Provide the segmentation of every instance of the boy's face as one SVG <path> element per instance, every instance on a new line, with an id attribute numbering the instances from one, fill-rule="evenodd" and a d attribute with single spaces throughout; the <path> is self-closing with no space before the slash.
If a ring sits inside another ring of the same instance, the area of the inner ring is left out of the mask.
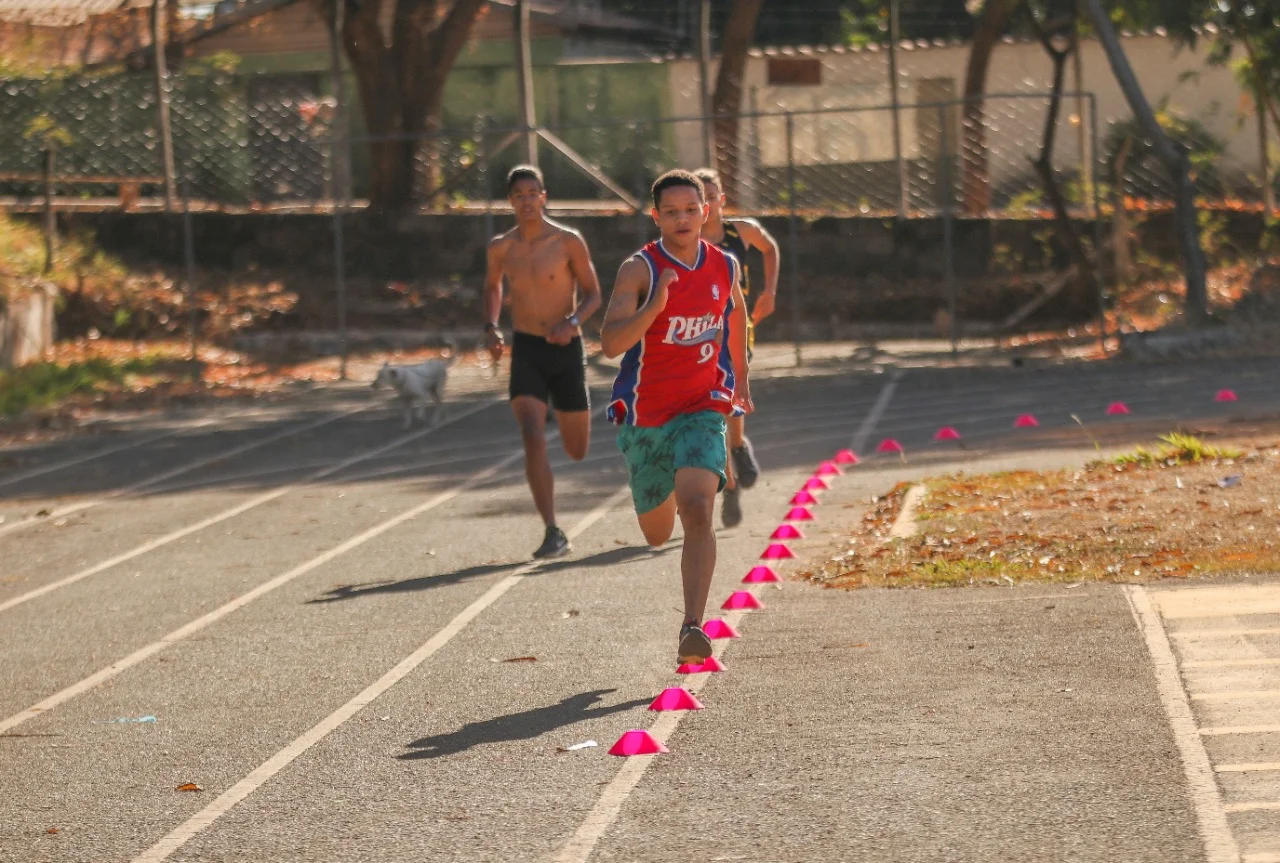
<path id="1" fill-rule="evenodd" d="M 534 178 L 520 178 L 514 183 L 508 195 L 508 199 L 518 219 L 523 220 L 536 219 L 541 217 L 546 204 L 547 197 L 545 189 Z"/>
<path id="2" fill-rule="evenodd" d="M 709 219 L 713 222 L 719 222 L 722 218 L 723 208 L 725 201 L 724 195 L 716 183 L 708 181 L 703 181 L 705 193 L 707 198 Z"/>
<path id="3" fill-rule="evenodd" d="M 663 190 L 659 197 L 658 204 L 652 211 L 652 216 L 659 229 L 663 239 L 681 244 L 686 244 L 697 240 L 708 215 L 708 208 L 696 189 L 690 186 L 673 186 Z"/>

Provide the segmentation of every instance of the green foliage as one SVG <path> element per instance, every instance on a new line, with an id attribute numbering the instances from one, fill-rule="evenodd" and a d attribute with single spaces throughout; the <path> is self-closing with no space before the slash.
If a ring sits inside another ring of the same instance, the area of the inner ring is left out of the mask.
<path id="1" fill-rule="evenodd" d="M 32 118 L 27 125 L 23 135 L 24 139 L 37 143 L 43 149 L 55 149 L 60 146 L 71 146 L 75 141 L 70 131 L 60 125 L 51 117 L 47 114 L 42 113 Z"/>
<path id="2" fill-rule="evenodd" d="M 840 10 L 841 42 L 854 47 L 862 47 L 884 41 L 888 36 L 889 26 L 888 9 L 876 3 L 863 3 L 849 5 Z"/>
<path id="3" fill-rule="evenodd" d="M 1166 173 L 1156 154 L 1153 144 L 1146 138 L 1138 121 L 1133 117 L 1111 124 L 1103 143 L 1105 177 L 1114 181 L 1116 163 L 1120 152 L 1126 141 L 1132 141 L 1125 163 L 1125 176 L 1139 186 L 1155 177 L 1164 178 Z M 1199 120 L 1183 116 L 1172 110 L 1164 103 L 1155 109 L 1156 120 L 1169 138 L 1186 151 L 1193 172 L 1204 174 L 1211 170 L 1226 150 L 1225 143 L 1212 134 Z"/>
<path id="4" fill-rule="evenodd" d="M 121 264 L 95 247 L 91 235 L 80 233 L 60 239 L 52 273 L 44 275 L 44 242 L 40 230 L 34 223 L 14 219 L 0 211 L 0 298 L 6 296 L 14 285 L 46 278 L 56 284 L 65 291 L 72 290 L 86 278 L 109 282 L 119 282 L 124 276 L 124 269 Z"/>
<path id="5" fill-rule="evenodd" d="M 1133 451 L 1116 456 L 1111 462 L 1118 467 L 1137 467 L 1172 466 L 1197 463 L 1208 460 L 1240 458 L 1244 454 L 1238 450 L 1211 445 L 1192 435 L 1176 432 L 1171 432 L 1159 438 L 1163 445 L 1154 451 L 1140 446 Z"/>
<path id="6" fill-rule="evenodd" d="M 123 383 L 131 375 L 146 372 L 156 364 L 155 360 L 147 358 L 136 358 L 123 361 L 114 361 L 103 358 L 94 358 L 84 361 L 63 365 L 47 362 L 30 364 L 8 372 L 0 372 L 0 416 L 13 417 L 27 410 L 45 406 L 74 395 L 97 391 L 104 386 Z"/>

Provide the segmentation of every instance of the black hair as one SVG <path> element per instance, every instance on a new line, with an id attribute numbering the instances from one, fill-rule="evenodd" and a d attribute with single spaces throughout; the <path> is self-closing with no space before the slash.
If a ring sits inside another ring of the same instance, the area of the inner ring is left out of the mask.
<path id="1" fill-rule="evenodd" d="M 508 196 L 510 195 L 516 183 L 521 180 L 530 179 L 536 181 L 540 189 L 545 191 L 545 184 L 542 172 L 536 166 L 523 164 L 513 167 L 508 174 L 506 186 Z"/>
<path id="2" fill-rule="evenodd" d="M 697 169 L 692 173 L 705 184 L 709 183 L 713 184 L 722 190 L 723 186 L 719 173 L 715 169 L 707 167 Z"/>
<path id="3" fill-rule="evenodd" d="M 680 169 L 675 169 L 662 174 L 654 183 L 652 187 L 652 200 L 655 208 L 659 206 L 660 197 L 662 192 L 669 188 L 680 187 L 689 187 L 695 189 L 701 202 L 705 203 L 706 199 L 705 189 L 701 180 L 693 173 Z"/>

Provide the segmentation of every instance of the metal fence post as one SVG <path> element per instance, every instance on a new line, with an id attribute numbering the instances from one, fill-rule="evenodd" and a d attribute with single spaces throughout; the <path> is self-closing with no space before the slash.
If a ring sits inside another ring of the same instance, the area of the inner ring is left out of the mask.
<path id="1" fill-rule="evenodd" d="M 790 111 L 785 114 L 786 124 L 787 167 L 789 212 L 790 280 L 789 295 L 790 299 L 792 332 L 796 367 L 801 366 L 803 361 L 801 347 L 800 324 L 800 309 L 799 272 L 798 268 L 799 254 L 798 220 L 797 209 L 797 188 L 795 172 L 794 141 L 794 116 Z"/>
<path id="2" fill-rule="evenodd" d="M 43 272 L 47 275 L 53 271 L 57 252 L 57 233 L 56 214 L 54 208 L 54 199 L 56 156 L 54 146 L 50 143 L 43 152 L 42 166 L 44 199 L 43 212 L 43 227 L 45 250 L 45 262 Z"/>
<path id="3" fill-rule="evenodd" d="M 1106 310 L 1106 271 L 1104 260 L 1102 215 L 1100 208 L 1099 179 L 1100 175 L 1098 136 L 1096 94 L 1089 93 L 1090 137 L 1090 156 L 1092 161 L 1090 167 L 1092 194 L 1094 254 L 1095 264 L 1095 281 L 1098 293 L 1099 343 L 1104 355 L 1106 351 L 1107 333 Z"/>
<path id="4" fill-rule="evenodd" d="M 648 242 L 649 232 L 644 204 L 649 194 L 645 173 L 647 148 L 644 142 L 646 129 L 645 124 L 641 123 L 633 126 L 634 138 L 637 156 L 635 174 L 636 192 L 637 200 L 642 205 L 637 209 L 636 230 L 636 247 L 642 247 Z"/>
<path id="5" fill-rule="evenodd" d="M 344 196 L 341 191 L 334 202 L 333 217 L 334 263 L 334 275 L 337 307 L 337 321 L 340 355 L 339 376 L 341 380 L 347 380 L 348 350 L 347 317 L 347 303 L 345 279 L 344 210 L 345 205 Z"/>
<path id="6" fill-rule="evenodd" d="M 944 278 L 949 300 L 951 350 L 953 358 L 958 356 L 959 328 L 958 299 L 954 268 L 954 191 L 952 187 L 950 143 L 950 131 L 947 124 L 946 106 L 939 106 L 940 152 L 940 188 L 942 197 L 940 202 L 943 224 L 944 266 Z"/>
<path id="7" fill-rule="evenodd" d="M 182 218 L 184 261 L 185 300 L 188 308 L 188 318 L 191 358 L 191 376 L 193 381 L 199 381 L 201 377 L 201 366 L 198 357 L 198 310 L 195 293 L 195 259 L 190 190 L 188 174 L 189 164 L 184 162 L 180 172 L 181 180 Z"/>
<path id="8" fill-rule="evenodd" d="M 480 170 L 481 181 L 485 202 L 484 227 L 486 244 L 495 234 L 494 225 L 493 202 L 489 140 L 491 119 L 486 115 L 482 121 L 480 129 L 480 157 L 481 161 Z"/>

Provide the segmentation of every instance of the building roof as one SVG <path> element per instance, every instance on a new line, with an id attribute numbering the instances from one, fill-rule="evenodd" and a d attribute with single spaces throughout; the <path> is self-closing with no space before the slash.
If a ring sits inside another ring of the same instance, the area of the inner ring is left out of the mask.
<path id="1" fill-rule="evenodd" d="M 91 16 L 113 12 L 121 9 L 151 6 L 151 0 L 0 0 L 0 22 L 19 23 L 55 27 L 66 27 L 82 23 Z"/>

